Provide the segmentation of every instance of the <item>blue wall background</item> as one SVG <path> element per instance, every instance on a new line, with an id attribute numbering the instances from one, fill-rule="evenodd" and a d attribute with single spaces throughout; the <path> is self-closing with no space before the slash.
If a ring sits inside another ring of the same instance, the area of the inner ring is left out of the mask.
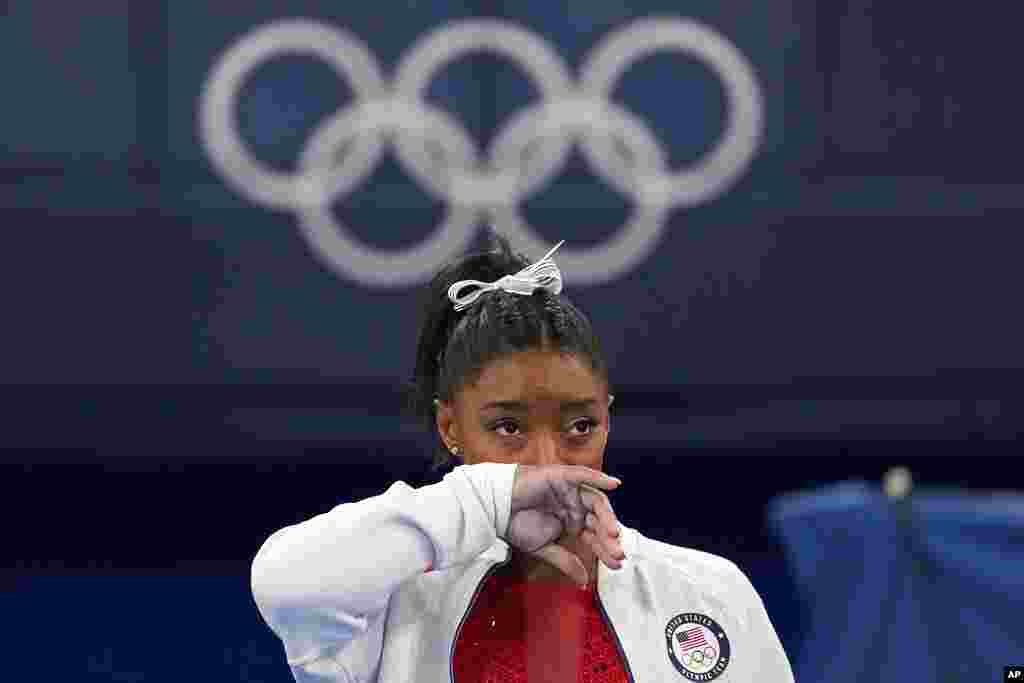
<path id="1" fill-rule="evenodd" d="M 38 676 L 41 666 L 68 680 L 289 680 L 278 645 L 257 616 L 247 591 L 248 563 L 267 533 L 341 503 L 381 492 L 395 479 L 426 484 L 430 440 L 401 413 L 397 388 L 411 370 L 417 311 L 413 287 L 374 288 L 344 277 L 317 258 L 289 212 L 267 210 L 234 191 L 212 167 L 197 132 L 200 95 L 217 57 L 239 36 L 282 17 L 306 17 L 355 33 L 389 72 L 412 41 L 447 22 L 482 16 L 516 22 L 542 37 L 573 70 L 602 38 L 633 19 L 657 15 L 697 19 L 727 38 L 752 64 L 764 101 L 764 132 L 756 157 L 734 187 L 713 201 L 673 212 L 657 248 L 627 275 L 593 287 L 566 282 L 566 293 L 591 315 L 610 357 L 617 398 L 607 467 L 630 483 L 616 506 L 627 523 L 657 538 L 727 555 L 751 573 L 795 662 L 810 621 L 779 539 L 766 524 L 766 506 L 779 494 L 856 478 L 875 486 L 889 466 L 908 463 L 920 484 L 982 491 L 1016 482 L 1024 412 L 1024 328 L 1021 324 L 1022 101 L 1006 46 L 1015 44 L 1013 9 L 997 3 L 923 10 L 870 0 L 793 1 L 752 4 L 630 2 L 254 2 L 223 8 L 192 2 L 82 9 L 46 0 L 14 0 L 0 23 L 0 80 L 8 94 L 0 111 L 0 225 L 3 229 L 1 356 L 3 482 L 12 520 L 0 558 L 13 641 L 12 680 Z M 352 92 L 329 69 L 309 57 L 268 62 L 244 85 L 237 122 L 254 154 L 272 169 L 293 170 L 310 132 L 336 109 L 353 104 Z M 676 170 L 698 162 L 721 135 L 727 108 L 718 80 L 695 59 L 659 54 L 636 65 L 615 89 L 615 100 L 648 122 Z M 577 150 L 564 171 L 525 205 L 524 214 L 546 240 L 593 246 L 610 239 L 635 205 L 603 181 Z M 362 241 L 390 250 L 427 237 L 444 210 L 388 154 L 359 190 L 333 209 Z M 500 58 L 476 54 L 441 70 L 428 99 L 460 120 L 483 146 L 513 113 L 537 100 L 525 76 Z M 679 529 L 663 506 L 683 493 L 716 514 L 714 527 Z"/>

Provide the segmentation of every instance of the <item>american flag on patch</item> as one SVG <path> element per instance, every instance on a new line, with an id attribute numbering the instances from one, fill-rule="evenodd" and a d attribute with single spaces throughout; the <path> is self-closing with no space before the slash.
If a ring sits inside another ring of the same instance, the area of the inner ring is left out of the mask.
<path id="1" fill-rule="evenodd" d="M 703 635 L 703 630 L 699 627 L 695 627 L 688 630 L 679 632 L 676 635 L 677 640 L 684 651 L 703 646 L 707 644 L 707 642 Z"/>

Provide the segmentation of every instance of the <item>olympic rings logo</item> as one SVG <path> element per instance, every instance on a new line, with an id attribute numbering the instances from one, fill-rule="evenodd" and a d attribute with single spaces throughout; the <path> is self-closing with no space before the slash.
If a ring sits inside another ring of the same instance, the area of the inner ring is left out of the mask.
<path id="1" fill-rule="evenodd" d="M 717 652 L 712 646 L 707 646 L 702 649 L 698 648 L 691 651 L 684 652 L 681 659 L 684 666 L 695 669 L 710 668 L 716 661 Z"/>
<path id="2" fill-rule="evenodd" d="M 635 204 L 633 214 L 608 242 L 589 248 L 560 250 L 559 267 L 570 282 L 593 285 L 618 278 L 647 257 L 659 241 L 671 210 L 700 204 L 721 195 L 742 175 L 754 157 L 763 132 L 763 101 L 751 65 L 727 39 L 696 20 L 648 17 L 608 34 L 587 56 L 575 80 L 564 62 L 540 36 L 515 25 L 495 20 L 469 20 L 448 24 L 423 36 L 409 48 L 388 80 L 365 44 L 352 33 L 307 20 L 286 20 L 261 27 L 242 37 L 216 61 L 203 88 L 199 108 L 200 138 L 215 169 L 234 190 L 264 207 L 294 211 L 303 234 L 329 268 L 369 286 L 405 286 L 424 282 L 453 256 L 469 247 L 481 220 L 507 235 L 515 248 L 527 254 L 543 254 L 550 246 L 522 218 L 518 205 L 558 174 L 576 143 L 596 173 Z M 325 61 L 348 83 L 355 95 L 353 104 L 329 117 L 312 132 L 293 175 L 272 170 L 252 157 L 241 138 L 234 116 L 243 80 L 265 61 L 287 54 L 310 55 Z M 695 166 L 671 171 L 666 151 L 643 120 L 610 100 L 614 84 L 638 59 L 669 49 L 700 59 L 723 83 L 729 114 L 721 140 Z M 332 213 L 330 205 L 358 189 L 390 145 L 404 169 L 423 190 L 446 202 L 445 218 L 427 240 L 407 249 L 389 252 L 360 242 Z M 493 52 L 520 66 L 540 92 L 540 102 L 514 115 L 497 134 L 489 150 L 481 150 L 460 122 L 425 100 L 427 88 L 439 70 L 466 53 Z"/>

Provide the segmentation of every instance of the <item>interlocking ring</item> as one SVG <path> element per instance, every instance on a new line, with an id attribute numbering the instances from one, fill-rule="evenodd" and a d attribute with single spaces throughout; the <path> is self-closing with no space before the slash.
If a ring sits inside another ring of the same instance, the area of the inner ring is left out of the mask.
<path id="1" fill-rule="evenodd" d="M 615 189 L 631 197 L 636 210 L 605 245 L 560 251 L 559 266 L 567 279 L 578 284 L 600 284 L 623 275 L 648 256 L 662 236 L 670 210 L 701 204 L 722 194 L 743 174 L 755 155 L 763 130 L 763 106 L 759 87 L 748 62 L 727 39 L 703 24 L 687 19 L 660 17 L 636 21 L 608 35 L 585 59 L 576 82 L 562 59 L 537 34 L 499 20 L 470 20 L 447 24 L 416 41 L 399 61 L 394 77 L 387 83 L 365 44 L 351 33 L 308 20 L 279 21 L 244 35 L 217 60 L 203 89 L 199 112 L 200 136 L 214 167 L 237 192 L 264 206 L 296 212 L 304 235 L 327 266 L 368 286 L 405 286 L 427 281 L 443 264 L 470 246 L 479 222 L 493 224 L 520 251 L 537 254 L 551 248 L 521 216 L 519 205 L 561 172 L 575 143 L 596 172 Z M 234 114 L 243 80 L 265 61 L 284 54 L 306 54 L 322 59 L 350 84 L 355 103 L 335 113 L 314 130 L 300 156 L 297 174 L 274 172 L 251 156 L 241 139 Z M 694 167 L 670 171 L 666 152 L 645 122 L 610 99 L 615 84 L 637 60 L 664 50 L 676 50 L 699 59 L 723 82 L 729 113 L 722 139 Z M 422 189 L 447 203 L 444 221 L 426 240 L 410 248 L 390 252 L 361 243 L 330 211 L 333 203 L 353 192 L 371 173 L 389 144 L 401 165 Z M 424 95 L 437 72 L 461 56 L 478 51 L 497 53 L 519 65 L 539 91 L 540 102 L 517 113 L 498 132 L 489 150 L 482 151 L 464 127 L 447 112 L 428 103 Z M 343 147 L 347 152 L 339 166 L 336 155 Z"/>

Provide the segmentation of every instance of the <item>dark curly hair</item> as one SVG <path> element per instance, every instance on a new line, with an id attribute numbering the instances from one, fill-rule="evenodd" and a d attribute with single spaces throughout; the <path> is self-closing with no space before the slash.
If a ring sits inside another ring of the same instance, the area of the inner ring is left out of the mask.
<path id="1" fill-rule="evenodd" d="M 589 360 L 592 369 L 611 389 L 607 364 L 589 319 L 563 294 L 554 295 L 542 289 L 529 296 L 509 293 L 499 289 L 485 294 L 464 311 L 456 312 L 447 295 L 449 287 L 457 281 L 468 279 L 490 282 L 528 267 L 533 262 L 511 249 L 508 239 L 492 231 L 490 250 L 465 255 L 444 266 L 423 289 L 421 307 L 423 319 L 416 351 L 415 370 L 405 388 L 407 408 L 437 440 L 432 472 L 456 464 L 437 432 L 434 398 L 450 402 L 464 384 L 474 382 L 489 362 L 507 353 L 542 348 L 554 348 Z"/>

